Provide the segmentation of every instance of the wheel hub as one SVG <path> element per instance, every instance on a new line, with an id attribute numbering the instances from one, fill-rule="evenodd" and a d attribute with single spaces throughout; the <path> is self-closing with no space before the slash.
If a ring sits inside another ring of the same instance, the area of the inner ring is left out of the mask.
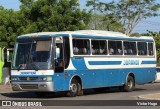
<path id="1" fill-rule="evenodd" d="M 73 92 L 77 92 L 78 89 L 76 84 L 72 84 L 70 87 L 70 90 Z"/>

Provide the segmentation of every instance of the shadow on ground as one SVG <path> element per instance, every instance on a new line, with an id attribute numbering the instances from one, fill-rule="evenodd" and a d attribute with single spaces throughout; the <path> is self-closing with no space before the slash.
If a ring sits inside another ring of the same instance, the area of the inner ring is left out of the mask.
<path id="1" fill-rule="evenodd" d="M 13 98 L 39 98 L 48 99 L 57 98 L 66 97 L 66 92 L 56 92 L 58 93 L 49 92 L 45 93 L 45 96 L 38 97 L 35 93 L 36 92 L 22 92 L 16 91 L 18 92 L 13 92 L 1 93 L 1 95 L 6 97 Z M 84 94 L 83 96 L 93 95 L 98 94 L 102 94 L 107 93 L 105 94 L 114 93 L 125 93 L 127 92 L 122 92 L 117 88 L 108 88 L 104 90 L 96 90 L 90 89 L 84 90 Z M 146 89 L 137 88 L 133 91 L 137 91 L 146 90 Z"/>

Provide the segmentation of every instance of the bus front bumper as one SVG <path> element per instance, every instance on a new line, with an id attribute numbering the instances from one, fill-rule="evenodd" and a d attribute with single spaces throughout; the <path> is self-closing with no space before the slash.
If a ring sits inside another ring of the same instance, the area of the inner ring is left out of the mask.
<path id="1" fill-rule="evenodd" d="M 36 91 L 49 92 L 47 91 L 52 92 L 54 91 L 54 87 L 53 89 L 54 85 L 53 82 L 14 82 L 10 83 L 12 84 L 12 90 L 15 91 Z"/>

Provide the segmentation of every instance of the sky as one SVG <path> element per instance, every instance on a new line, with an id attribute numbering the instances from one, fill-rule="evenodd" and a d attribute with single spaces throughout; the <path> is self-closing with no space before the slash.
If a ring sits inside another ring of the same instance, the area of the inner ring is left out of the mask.
<path id="1" fill-rule="evenodd" d="M 148 29 L 150 31 L 159 32 L 160 30 L 160 16 L 157 17 L 154 17 L 145 19 L 140 22 L 135 28 L 132 33 L 138 32 L 139 33 L 146 33 Z M 15 10 L 19 10 L 20 3 L 19 0 L 0 0 L 0 6 L 1 4 L 4 8 L 8 9 L 12 9 L 11 8 Z M 80 0 L 81 2 L 81 8 L 87 8 L 85 5 L 87 0 Z M 160 0 L 158 0 L 156 1 L 160 3 Z M 102 1 L 106 1 L 106 0 L 100 0 Z M 160 14 L 160 9 L 158 13 Z M 108 0 L 107 1 L 111 1 L 112 0 Z"/>

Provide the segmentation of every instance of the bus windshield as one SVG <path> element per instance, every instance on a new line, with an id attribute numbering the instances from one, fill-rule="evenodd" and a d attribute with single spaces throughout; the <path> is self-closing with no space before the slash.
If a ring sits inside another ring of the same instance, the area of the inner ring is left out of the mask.
<path id="1" fill-rule="evenodd" d="M 21 40 L 17 41 L 15 47 L 14 56 L 13 60 L 12 69 L 23 70 L 21 69 L 28 70 L 26 69 L 33 70 L 38 70 L 42 69 L 40 70 L 50 69 L 51 67 L 51 39 L 49 40 Z"/>

